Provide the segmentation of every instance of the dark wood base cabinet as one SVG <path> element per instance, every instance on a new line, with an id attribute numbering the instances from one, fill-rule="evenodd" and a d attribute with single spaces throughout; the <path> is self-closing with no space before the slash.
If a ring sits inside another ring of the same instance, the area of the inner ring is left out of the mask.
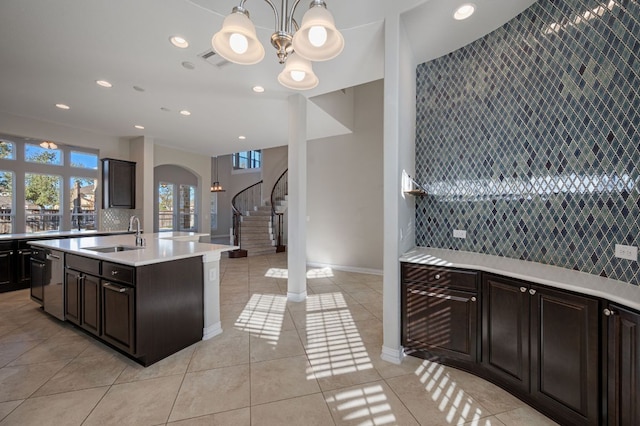
<path id="1" fill-rule="evenodd" d="M 68 320 L 86 330 L 113 347 L 121 351 L 145 366 L 152 364 L 202 339 L 204 320 L 202 258 L 196 257 L 135 267 L 68 254 L 66 258 L 67 269 L 65 282 L 66 290 L 65 312 Z"/>
<path id="2" fill-rule="evenodd" d="M 607 423 L 602 369 L 606 368 L 607 354 L 601 352 L 601 299 L 488 273 L 430 266 L 401 263 L 402 305 L 402 342 L 406 352 L 466 370 L 497 384 L 563 425 L 598 425 Z M 617 336 L 609 348 L 609 425 L 640 425 L 638 414 L 640 407 L 638 371 L 640 364 L 640 319 L 636 316 L 629 316 L 618 307 L 611 307 L 618 314 L 610 316 L 608 333 Z"/>
<path id="3" fill-rule="evenodd" d="M 608 344 L 606 348 L 608 352 L 608 362 L 606 380 L 608 399 L 607 408 L 608 424 L 612 426 L 633 425 L 640 425 L 640 314 L 631 310 L 612 303 L 604 310 L 604 327 L 608 334 Z"/>
<path id="4" fill-rule="evenodd" d="M 508 389 L 540 410 L 564 424 L 579 424 L 598 425 L 600 420 L 599 339 L 599 303 L 596 299 L 489 274 L 483 274 L 483 350 L 482 363 L 486 377 Z"/>
<path id="5" fill-rule="evenodd" d="M 476 362 L 478 357 L 478 340 L 479 312 L 477 298 L 477 273 L 471 272 L 403 263 L 402 268 L 403 285 L 402 294 L 403 321 L 402 340 L 405 348 L 421 351 L 427 351 L 430 359 L 448 359 L 449 363 L 463 368 Z M 416 352 L 420 356 L 426 352 Z"/>

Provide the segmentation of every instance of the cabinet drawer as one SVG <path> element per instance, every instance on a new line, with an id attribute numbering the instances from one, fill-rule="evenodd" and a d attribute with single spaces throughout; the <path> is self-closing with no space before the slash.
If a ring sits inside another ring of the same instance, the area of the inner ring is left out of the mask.
<path id="1" fill-rule="evenodd" d="M 107 262 L 105 261 L 103 264 L 103 276 L 111 280 L 115 280 L 126 283 L 130 284 L 134 284 L 134 274 L 135 268 L 126 266 L 124 265 Z"/>
<path id="2" fill-rule="evenodd" d="M 100 260 L 89 258 L 79 256 L 71 254 L 66 254 L 65 258 L 67 267 L 79 271 L 86 272 L 90 274 L 96 275 L 100 275 Z"/>
<path id="3" fill-rule="evenodd" d="M 477 281 L 478 273 L 474 271 L 469 271 L 438 267 L 407 263 L 402 263 L 402 283 L 411 282 L 441 286 L 449 288 L 477 291 Z"/>

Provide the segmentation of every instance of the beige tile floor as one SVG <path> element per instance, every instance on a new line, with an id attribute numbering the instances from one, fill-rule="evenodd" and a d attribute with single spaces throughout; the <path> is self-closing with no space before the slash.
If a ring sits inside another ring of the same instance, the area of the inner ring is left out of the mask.
<path id="1" fill-rule="evenodd" d="M 197 343 L 164 360 L 145 368 L 73 328 L 43 313 L 29 298 L 27 291 L 0 294 L 0 425 L 238 425 L 451 425 L 455 424 L 494 425 L 548 425 L 554 423 L 494 385 L 461 371 L 410 357 L 399 367 L 379 359 L 382 341 L 382 278 L 378 276 L 310 268 L 308 274 L 308 299 L 300 304 L 286 301 L 286 253 L 245 259 L 222 259 L 221 264 L 221 291 L 223 334 L 210 340 Z"/>

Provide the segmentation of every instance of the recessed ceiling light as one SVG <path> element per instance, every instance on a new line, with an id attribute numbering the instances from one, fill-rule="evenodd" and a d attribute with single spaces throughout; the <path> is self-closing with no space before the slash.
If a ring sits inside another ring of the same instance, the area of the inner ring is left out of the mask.
<path id="1" fill-rule="evenodd" d="M 467 3 L 462 5 L 454 12 L 453 18 L 457 20 L 463 20 L 468 18 L 474 13 L 475 9 L 475 5 L 471 3 Z"/>
<path id="2" fill-rule="evenodd" d="M 257 93 L 263 93 L 265 91 L 264 87 L 257 85 L 252 88 L 253 91 Z"/>
<path id="3" fill-rule="evenodd" d="M 135 128 L 141 130 L 143 130 L 145 127 L 141 125 L 134 125 Z"/>
<path id="4" fill-rule="evenodd" d="M 179 48 L 186 48 L 190 45 L 189 44 L 187 40 L 180 36 L 173 36 L 168 40 L 175 46 Z"/>
<path id="5" fill-rule="evenodd" d="M 240 140 L 245 140 L 246 138 L 246 136 L 242 135 L 237 138 Z"/>
<path id="6" fill-rule="evenodd" d="M 96 84 L 102 87 L 109 88 L 113 87 L 111 86 L 113 85 L 109 82 L 105 80 L 96 80 Z"/>
<path id="7" fill-rule="evenodd" d="M 180 113 L 181 115 L 186 116 L 190 116 L 191 114 L 191 112 L 187 110 L 181 110 Z"/>
<path id="8" fill-rule="evenodd" d="M 182 66 L 186 69 L 191 70 L 195 69 L 195 65 L 191 62 L 186 61 L 182 62 Z"/>
<path id="9" fill-rule="evenodd" d="M 69 110 L 71 108 L 68 105 L 60 103 L 59 103 L 55 105 L 57 108 L 65 110 Z"/>
<path id="10" fill-rule="evenodd" d="M 161 107 L 160 110 L 166 112 L 170 112 L 171 110 L 169 108 L 165 107 Z"/>
<path id="11" fill-rule="evenodd" d="M 145 89 L 139 86 L 133 86 L 133 89 L 139 92 L 144 92 L 145 90 Z"/>

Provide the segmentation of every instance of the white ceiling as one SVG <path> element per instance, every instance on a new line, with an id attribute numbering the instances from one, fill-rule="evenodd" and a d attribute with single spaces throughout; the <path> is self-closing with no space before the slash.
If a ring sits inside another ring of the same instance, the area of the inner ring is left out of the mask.
<path id="1" fill-rule="evenodd" d="M 244 66 L 227 63 L 219 67 L 197 56 L 211 49 L 210 39 L 239 0 L 0 0 L 0 111 L 116 137 L 151 136 L 156 143 L 210 156 L 222 155 L 246 149 L 254 149 L 285 145 L 287 138 L 287 97 L 294 92 L 279 85 L 276 78 L 282 68 L 268 39 L 274 28 L 274 17 L 269 6 L 263 1 L 249 0 L 245 3 L 266 51 L 265 59 L 258 65 Z M 531 5 L 535 0 L 472 0 L 478 11 L 467 21 L 454 21 L 451 16 L 455 8 L 466 0 L 325 0 L 345 38 L 345 49 L 340 56 L 331 61 L 313 64 L 320 81 L 320 86 L 302 95 L 312 97 L 383 78 L 385 16 L 400 15 L 418 64 L 433 59 L 465 45 L 498 27 Z M 344 126 L 336 122 L 334 127 L 324 115 L 310 131 L 314 138 L 334 134 Z M 173 47 L 168 40 L 171 35 L 182 35 L 191 45 L 183 50 Z M 303 0 L 295 13 L 298 23 L 310 2 Z M 114 88 L 106 89 L 94 84 L 99 78 L 110 81 Z M 250 88 L 258 83 L 267 89 L 264 94 L 254 94 Z M 72 108 L 66 112 L 55 107 L 56 102 L 67 104 Z M 196 68 L 190 71 L 181 65 L 183 61 L 191 62 Z M 178 114 L 183 108 L 193 112 L 189 118 Z M 145 130 L 134 129 L 135 124 L 145 125 Z M 238 135 L 246 135 L 246 141 L 238 141 Z M 134 91 L 133 86 L 144 88 L 144 92 Z"/>

